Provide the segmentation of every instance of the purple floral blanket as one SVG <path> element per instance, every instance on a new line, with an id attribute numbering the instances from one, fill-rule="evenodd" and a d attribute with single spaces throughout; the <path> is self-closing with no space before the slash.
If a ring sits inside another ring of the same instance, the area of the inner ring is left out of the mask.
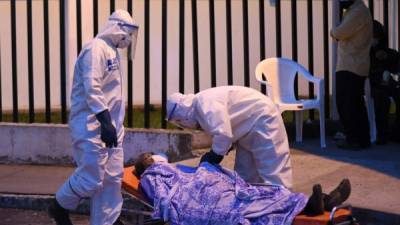
<path id="1" fill-rule="evenodd" d="M 154 208 L 153 218 L 162 219 L 169 222 L 172 225 L 236 225 L 240 224 L 245 225 L 291 225 L 294 217 L 302 211 L 305 206 L 308 199 L 303 193 L 293 193 L 281 186 L 264 185 L 260 186 L 250 185 L 240 178 L 238 174 L 232 171 L 206 163 L 202 163 L 198 168 L 191 171 L 185 171 L 174 165 L 166 163 L 155 163 L 145 171 L 141 178 L 141 188 L 149 200 L 152 201 Z"/>

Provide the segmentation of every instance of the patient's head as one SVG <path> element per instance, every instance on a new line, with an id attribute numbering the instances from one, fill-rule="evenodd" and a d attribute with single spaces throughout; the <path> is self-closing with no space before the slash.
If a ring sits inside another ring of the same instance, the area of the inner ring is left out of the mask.
<path id="1" fill-rule="evenodd" d="M 140 154 L 138 158 L 135 162 L 135 171 L 134 175 L 135 175 L 138 177 L 140 177 L 144 172 L 147 168 L 155 162 L 153 158 L 152 159 L 153 153 L 151 152 L 146 152 L 148 153 L 144 153 Z"/>

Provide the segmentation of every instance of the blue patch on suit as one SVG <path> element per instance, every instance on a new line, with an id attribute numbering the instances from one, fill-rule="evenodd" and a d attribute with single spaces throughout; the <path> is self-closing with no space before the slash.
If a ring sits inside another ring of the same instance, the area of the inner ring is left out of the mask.
<path id="1" fill-rule="evenodd" d="M 107 71 L 111 71 L 118 70 L 119 68 L 119 63 L 117 58 L 112 58 L 114 59 L 107 59 Z"/>

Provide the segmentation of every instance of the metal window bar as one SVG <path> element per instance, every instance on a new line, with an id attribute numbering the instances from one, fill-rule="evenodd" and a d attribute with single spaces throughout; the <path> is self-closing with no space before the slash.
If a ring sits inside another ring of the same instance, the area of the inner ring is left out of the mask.
<path id="1" fill-rule="evenodd" d="M 34 106 L 34 94 L 33 73 L 33 54 L 32 49 L 33 51 L 32 42 L 32 0 L 27 0 L 26 4 L 27 4 L 27 42 L 28 49 L 27 47 L 28 61 L 28 80 L 29 110 L 29 122 L 32 123 L 35 121 Z"/>
<path id="2" fill-rule="evenodd" d="M 277 57 L 281 57 L 282 53 L 281 36 L 281 4 L 280 0 L 276 0 L 275 4 L 275 8 L 276 26 L 276 55 Z"/>
<path id="3" fill-rule="evenodd" d="M 199 92 L 200 88 L 199 71 L 199 62 L 198 43 L 198 35 L 197 16 L 197 0 L 192 0 L 191 8 L 192 10 L 192 33 L 193 51 L 193 55 L 194 79 L 194 91 L 195 93 Z"/>
<path id="4" fill-rule="evenodd" d="M 110 0 L 110 16 L 115 10 L 115 0 Z"/>
<path id="5" fill-rule="evenodd" d="M 384 28 L 386 36 L 386 40 L 388 44 L 389 42 L 389 17 L 388 19 L 389 15 L 388 16 L 389 12 L 389 8 L 388 10 L 389 5 L 388 4 L 388 0 L 384 0 L 383 3 L 383 8 L 384 22 L 383 20 L 384 24 Z"/>
<path id="6" fill-rule="evenodd" d="M 16 45 L 17 47 L 16 30 L 16 2 L 15 0 L 11 0 L 11 8 L 10 6 L 11 12 L 11 29 L 12 59 L 12 78 L 13 108 L 13 122 L 18 122 L 18 90 L 17 71 L 17 64 L 18 66 L 17 57 L 17 50 Z"/>
<path id="7" fill-rule="evenodd" d="M 291 0 L 291 12 L 292 38 L 292 60 L 297 62 L 298 58 L 297 38 L 297 6 L 296 1 L 298 0 Z M 294 83 L 294 86 L 295 98 L 298 99 L 298 76 L 296 75 Z"/>
<path id="8" fill-rule="evenodd" d="M 227 43 L 227 81 L 228 85 L 232 85 L 233 83 L 233 77 L 232 66 L 233 68 L 232 61 L 232 28 L 231 9 L 231 0 L 226 0 L 226 23 L 227 37 L 226 35 Z"/>
<path id="9" fill-rule="evenodd" d="M 368 4 L 372 18 L 374 18 L 374 0 L 369 0 L 368 3 Z"/>
<path id="10" fill-rule="evenodd" d="M 185 0 L 180 0 L 179 3 L 179 91 L 180 93 L 184 93 L 185 85 L 185 76 L 184 72 L 185 54 L 185 39 L 184 41 L 185 35 L 184 36 L 185 28 Z"/>
<path id="11" fill-rule="evenodd" d="M 150 44 L 150 0 L 145 0 L 145 6 L 144 11 L 145 9 L 144 18 L 145 16 L 144 23 L 145 28 L 144 33 L 144 86 L 144 127 L 149 129 L 150 125 L 150 66 L 149 68 L 150 62 L 150 51 L 149 53 Z"/>
<path id="12" fill-rule="evenodd" d="M 3 121 L 3 117 L 2 102 L 2 67 L 1 52 L 1 39 L 0 41 L 0 122 Z"/>
<path id="13" fill-rule="evenodd" d="M 309 62 L 308 69 L 309 71 L 313 76 L 314 72 L 314 49 L 313 42 L 314 44 L 313 33 L 313 0 L 307 0 L 307 17 L 308 37 L 308 64 Z M 308 91 L 308 92 L 310 98 L 314 98 L 314 87 L 313 83 L 309 82 Z M 314 112 L 313 108 L 310 112 L 309 119 L 314 120 Z"/>
<path id="14" fill-rule="evenodd" d="M 248 29 L 249 31 L 248 24 L 248 0 L 244 0 L 242 1 L 243 21 L 243 40 L 244 56 L 243 61 L 244 59 L 244 85 L 247 87 L 251 86 L 250 85 L 249 66 L 249 38 Z"/>
<path id="15" fill-rule="evenodd" d="M 259 17 L 260 41 L 260 61 L 264 60 L 265 58 L 265 19 L 264 6 L 265 8 L 264 1 L 265 0 L 259 0 Z M 266 89 L 265 85 L 261 84 L 261 92 L 264 94 L 266 94 Z"/>
<path id="16" fill-rule="evenodd" d="M 93 0 L 93 36 L 95 37 L 97 35 L 98 31 L 98 0 Z M 127 1 L 130 2 L 132 1 Z"/>
<path id="17" fill-rule="evenodd" d="M 323 37 L 324 67 L 324 72 L 325 100 L 325 117 L 329 119 L 330 111 L 329 113 L 330 108 L 329 104 L 330 100 L 329 83 L 329 79 L 330 75 L 329 70 L 329 42 L 328 21 L 328 0 L 323 0 Z"/>
<path id="18" fill-rule="evenodd" d="M 215 42 L 215 19 L 214 0 L 209 0 L 209 11 L 210 35 L 210 53 L 211 73 L 211 87 L 215 87 L 216 85 L 216 69 Z"/>
<path id="19" fill-rule="evenodd" d="M 44 63 L 45 71 L 45 119 L 46 123 L 50 123 L 51 121 L 51 115 L 50 94 L 50 68 L 49 37 L 49 17 L 48 4 L 48 0 L 44 0 L 43 3 L 44 23 L 44 55 L 45 59 Z"/>
<path id="20" fill-rule="evenodd" d="M 10 0 L 11 20 L 11 57 L 12 63 L 11 67 L 12 79 L 12 121 L 19 122 L 18 101 L 17 37 L 16 22 L 16 0 Z M 47 123 L 51 122 L 50 77 L 49 6 L 49 0 L 43 0 L 44 56 L 45 116 Z M 32 0 L 26 0 L 27 8 L 27 56 L 29 104 L 29 122 L 35 122 L 35 104 L 33 80 L 34 76 L 33 63 L 33 48 L 32 37 L 34 28 L 32 23 Z M 61 110 L 62 122 L 66 122 L 66 84 L 65 63 L 66 59 L 65 38 L 65 0 L 60 0 L 60 60 Z M 325 85 L 326 117 L 329 117 L 329 78 L 330 74 L 329 67 L 329 51 L 328 0 L 323 0 L 323 33 L 324 75 Z M 149 16 L 150 4 L 148 0 L 145 2 L 147 14 L 145 34 L 145 84 L 145 126 L 149 127 L 150 94 L 149 81 Z M 232 47 L 232 17 L 231 0 L 226 0 L 226 27 L 228 85 L 233 84 Z M 196 93 L 200 88 L 198 70 L 198 43 L 197 0 L 192 0 L 192 27 L 194 70 L 194 87 Z M 163 118 L 166 110 L 165 104 L 167 91 L 166 76 L 167 61 L 166 54 L 167 45 L 166 38 L 166 16 L 167 0 L 163 0 L 163 15 L 162 20 L 163 26 L 163 65 L 162 74 L 164 82 L 162 88 L 162 113 Z M 184 0 L 180 0 L 179 16 L 180 30 L 180 45 L 179 66 L 180 76 L 179 85 L 180 91 L 184 92 Z M 314 40 L 313 20 L 312 16 L 313 0 L 307 0 L 307 7 L 308 47 L 309 70 L 313 75 L 314 65 L 314 48 L 313 44 Z M 281 9 L 281 0 L 275 0 L 276 31 L 276 56 L 281 58 L 282 50 Z M 243 19 L 244 67 L 249 66 L 245 63 L 249 60 L 246 44 L 248 48 L 248 0 L 242 0 L 243 6 Z M 260 36 L 260 61 L 265 57 L 265 25 L 264 0 L 259 0 Z M 293 59 L 297 58 L 298 51 L 297 46 L 297 25 L 295 19 L 297 13 L 295 0 L 291 0 L 292 6 L 292 36 L 292 53 Z M 215 13 L 214 2 L 210 1 L 209 7 L 210 15 L 210 33 L 211 41 L 210 45 L 214 45 L 213 51 L 214 59 L 211 66 L 215 69 Z M 82 40 L 82 15 L 81 0 L 77 0 L 77 46 L 80 51 Z M 98 30 L 98 0 L 93 0 L 93 31 L 95 36 Z M 389 0 L 383 0 L 383 20 L 385 31 L 389 33 L 388 20 Z M 128 107 L 133 109 L 132 89 L 129 88 L 133 81 L 132 73 L 128 63 L 129 78 L 128 87 Z M 368 1 L 372 16 L 374 16 L 374 0 Z M 110 12 L 115 11 L 115 0 L 110 0 Z M 311 83 L 308 91 L 311 98 L 314 94 Z M 2 119 L 2 102 L 0 97 L 0 122 Z M 251 71 L 245 68 L 245 85 L 248 85 L 246 72 Z M 132 116 L 133 112 L 128 114 L 128 120 L 133 121 Z M 212 83 L 216 83 L 216 77 L 212 74 Z M 162 120 L 162 126 L 166 128 L 166 123 Z M 398 11 L 400 11 L 400 4 L 397 5 Z M 128 8 L 132 2 L 128 0 Z M 400 47 L 400 39 L 396 40 Z M 400 23 L 396 26 L 400 29 Z M 134 125 L 130 121 L 129 126 Z"/>
<path id="21" fill-rule="evenodd" d="M 132 60 L 128 55 L 127 68 L 127 114 L 127 121 L 128 127 L 132 127 L 133 125 L 133 84 L 132 86 L 133 78 L 133 73 Z M 132 5 L 132 1 L 127 0 L 127 8 L 128 12 L 132 15 L 133 9 Z"/>
<path id="22" fill-rule="evenodd" d="M 78 56 L 82 48 L 82 21 L 81 4 L 81 0 L 77 0 L 76 3 L 76 12 L 77 30 L 77 54 Z"/>
<path id="23" fill-rule="evenodd" d="M 167 91 L 167 35 L 167 0 L 162 0 L 162 105 L 161 114 L 162 128 L 166 128 L 167 124 L 165 119 L 166 115 L 166 111 Z"/>
<path id="24" fill-rule="evenodd" d="M 59 2 L 60 30 L 60 84 L 61 110 L 61 122 L 65 124 L 66 122 L 67 124 L 67 106 L 66 85 L 66 57 L 65 28 L 65 2 L 64 0 L 60 0 Z"/>

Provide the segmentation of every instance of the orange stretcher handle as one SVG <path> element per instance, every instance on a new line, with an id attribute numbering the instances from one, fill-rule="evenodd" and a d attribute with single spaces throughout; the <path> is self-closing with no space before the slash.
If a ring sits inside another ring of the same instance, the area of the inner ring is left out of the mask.
<path id="1" fill-rule="evenodd" d="M 140 190 L 139 186 L 140 184 L 140 180 L 134 175 L 135 167 L 133 166 L 128 167 L 124 168 L 124 173 L 122 181 L 122 188 L 129 193 L 142 200 L 146 202 L 148 202 L 148 201 L 144 196 L 144 195 Z"/>
<path id="2" fill-rule="evenodd" d="M 323 215 L 313 216 L 300 215 L 296 216 L 292 224 L 293 225 L 328 225 L 330 218 L 330 212 L 326 211 Z M 340 209 L 335 213 L 334 218 L 334 222 L 337 223 L 348 221 L 348 217 L 351 216 L 351 212 L 349 210 L 345 209 Z"/>

